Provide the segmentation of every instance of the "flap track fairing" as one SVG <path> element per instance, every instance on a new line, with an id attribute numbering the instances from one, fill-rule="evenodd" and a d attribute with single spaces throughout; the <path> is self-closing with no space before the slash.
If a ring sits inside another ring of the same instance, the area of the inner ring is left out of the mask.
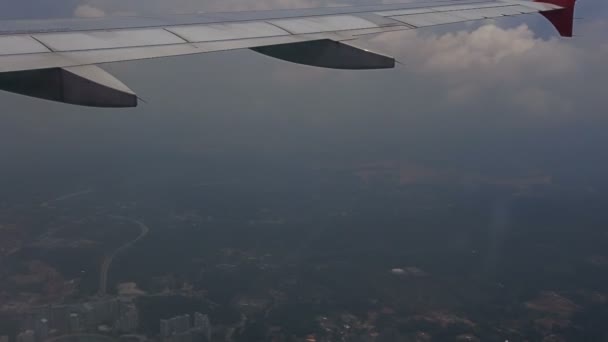
<path id="1" fill-rule="evenodd" d="M 122 107 L 137 107 L 137 95 L 120 81 L 99 67 L 90 65 L 62 68 L 54 68 L 0 73 L 0 89 L 19 94 L 54 101 L 83 106 L 117 108 Z"/>
<path id="2" fill-rule="evenodd" d="M 326 68 L 339 69 L 361 70 L 366 69 L 379 69 L 394 68 L 395 64 L 394 58 L 383 55 L 359 48 L 340 42 L 327 39 L 319 40 L 275 45 L 252 48 L 252 50 L 271 57 L 299 64 Z"/>

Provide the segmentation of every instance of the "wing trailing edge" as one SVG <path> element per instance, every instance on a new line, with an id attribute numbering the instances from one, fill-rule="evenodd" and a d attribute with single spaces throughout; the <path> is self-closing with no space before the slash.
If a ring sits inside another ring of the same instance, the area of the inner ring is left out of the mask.
<path id="1" fill-rule="evenodd" d="M 83 106 L 116 108 L 137 106 L 137 95 L 120 81 L 99 67 L 92 65 L 61 68 L 53 68 L 0 73 L 0 89 L 19 94 L 59 102 Z"/>

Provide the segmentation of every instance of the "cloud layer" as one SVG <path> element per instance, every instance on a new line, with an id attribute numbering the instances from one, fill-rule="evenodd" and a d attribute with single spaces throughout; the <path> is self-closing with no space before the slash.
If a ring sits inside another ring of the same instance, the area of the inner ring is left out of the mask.
<path id="1" fill-rule="evenodd" d="M 74 11 L 74 17 L 89 18 L 96 18 L 103 17 L 107 14 L 106 13 L 105 11 L 99 8 L 89 4 L 80 4 L 82 5 L 78 5 Z"/>
<path id="2" fill-rule="evenodd" d="M 552 112 L 558 114 L 571 112 L 575 101 L 571 97 L 580 91 L 571 87 L 585 80 L 581 79 L 583 69 L 600 67 L 597 63 L 598 54 L 590 54 L 566 40 L 555 38 L 543 39 L 536 36 L 527 25 L 522 24 L 513 28 L 502 28 L 495 24 L 487 24 L 472 30 L 462 30 L 443 34 L 415 31 L 387 34 L 373 39 L 369 42 L 377 48 L 391 51 L 406 63 L 408 71 L 428 79 L 428 82 L 436 82 L 448 88 L 446 99 L 451 103 L 468 103 L 490 97 L 500 106 L 509 105 L 517 109 L 538 113 Z M 601 59 L 608 58 L 606 51 L 600 51 Z"/>

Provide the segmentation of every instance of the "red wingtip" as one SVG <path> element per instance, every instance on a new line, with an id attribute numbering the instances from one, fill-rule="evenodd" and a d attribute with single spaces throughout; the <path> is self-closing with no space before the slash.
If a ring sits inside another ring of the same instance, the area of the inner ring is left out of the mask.
<path id="1" fill-rule="evenodd" d="M 576 0 L 534 0 L 537 2 L 541 2 L 548 3 L 562 7 L 564 8 L 545 12 L 540 12 L 544 17 L 548 19 L 557 30 L 561 36 L 566 37 L 573 37 L 574 16 L 574 12 L 575 4 Z"/>

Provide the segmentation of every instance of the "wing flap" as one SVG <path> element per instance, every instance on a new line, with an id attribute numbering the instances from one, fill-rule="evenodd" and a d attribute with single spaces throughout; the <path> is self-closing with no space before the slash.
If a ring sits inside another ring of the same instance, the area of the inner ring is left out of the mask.
<path id="1" fill-rule="evenodd" d="M 349 45 L 345 43 L 324 39 L 312 41 L 283 44 L 261 47 L 252 48 L 252 50 L 268 56 L 294 63 L 325 68 L 358 70 L 367 69 L 381 69 L 392 68 L 396 65 L 394 58 L 383 55 Z"/>
<path id="2" fill-rule="evenodd" d="M 79 66 L 75 67 L 41 69 L 4 73 L 0 73 L 0 89 L 19 94 L 54 101 L 84 106 L 117 108 L 122 107 L 135 107 L 137 103 L 137 97 L 127 86 L 97 66 Z"/>

